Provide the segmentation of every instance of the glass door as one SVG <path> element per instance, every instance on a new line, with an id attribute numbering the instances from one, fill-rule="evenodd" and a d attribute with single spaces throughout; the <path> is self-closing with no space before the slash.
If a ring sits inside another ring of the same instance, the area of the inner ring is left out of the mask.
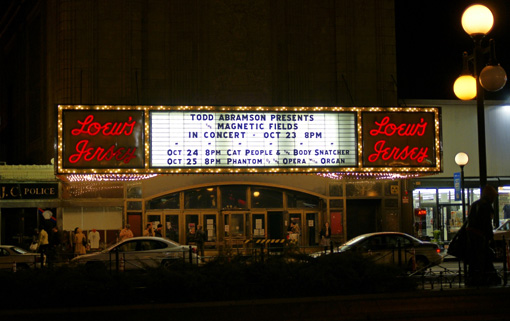
<path id="1" fill-rule="evenodd" d="M 199 220 L 200 216 L 199 214 L 185 214 L 185 223 L 186 243 L 184 244 L 194 244 L 195 242 L 195 236 L 196 230 L 199 224 Z"/>
<path id="2" fill-rule="evenodd" d="M 165 221 L 163 225 L 164 227 L 164 236 L 171 240 L 175 241 L 180 243 L 179 236 L 180 235 L 179 230 L 179 215 L 177 214 L 171 214 L 163 216 L 165 217 Z"/>
<path id="3" fill-rule="evenodd" d="M 205 245 L 206 248 L 215 248 L 217 239 L 217 212 L 194 212 L 192 213 L 185 213 L 185 225 L 184 229 L 186 233 L 186 244 L 194 244 L 195 240 L 195 233 L 199 225 L 201 226 L 206 236 Z"/>
<path id="4" fill-rule="evenodd" d="M 162 224 L 162 217 L 163 217 L 162 213 L 151 213 L 146 215 L 146 222 L 142 229 L 144 229 L 143 234 L 145 236 L 147 235 L 145 230 L 147 229 L 147 225 L 151 225 L 149 227 L 152 231 L 151 235 L 155 235 L 154 234 L 157 228 L 158 224 Z"/>
<path id="5" fill-rule="evenodd" d="M 147 213 L 144 226 L 143 227 L 143 235 L 145 235 L 147 227 L 148 224 L 152 230 L 153 236 L 156 231 L 159 225 L 161 224 L 161 228 L 160 232 L 162 236 L 179 243 L 183 241 L 179 239 L 181 233 L 179 233 L 179 213 L 166 213 L 157 211 L 159 212 L 155 212 Z"/>
<path id="6" fill-rule="evenodd" d="M 248 212 L 239 212 L 229 211 L 224 213 L 224 226 L 225 236 L 226 240 L 230 243 L 232 248 L 239 248 L 243 247 L 244 241 L 246 240 L 248 233 L 248 226 L 247 226 L 249 214 Z"/>
<path id="7" fill-rule="evenodd" d="M 216 242 L 217 240 L 217 216 L 214 212 L 214 214 L 204 214 L 203 217 L 203 226 L 206 236 L 206 242 Z"/>

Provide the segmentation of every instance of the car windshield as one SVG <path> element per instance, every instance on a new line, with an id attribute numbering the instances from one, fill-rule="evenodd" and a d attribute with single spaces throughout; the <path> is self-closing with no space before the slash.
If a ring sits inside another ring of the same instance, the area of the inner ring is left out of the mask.
<path id="1" fill-rule="evenodd" d="M 344 249 L 346 249 L 350 247 L 354 244 L 355 244 L 360 241 L 367 238 L 369 236 L 365 235 L 360 235 L 356 237 L 343 244 L 339 246 L 339 250 Z"/>

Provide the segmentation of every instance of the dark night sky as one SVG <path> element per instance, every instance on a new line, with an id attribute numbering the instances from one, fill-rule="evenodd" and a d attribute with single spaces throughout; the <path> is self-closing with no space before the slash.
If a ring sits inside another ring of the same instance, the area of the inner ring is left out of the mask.
<path id="1" fill-rule="evenodd" d="M 495 22 L 493 28 L 486 38 L 486 46 L 491 38 L 495 40 L 496 46 L 496 58 L 509 76 L 510 72 L 510 1 L 506 0 L 479 1 L 443 0 L 395 0 L 396 16 L 397 60 L 397 76 L 399 99 L 457 99 L 453 92 L 453 83 L 462 71 L 462 52 L 467 51 L 470 55 L 473 51 L 473 41 L 464 31 L 461 24 L 461 19 L 463 11 L 472 4 L 478 3 L 489 7 L 493 13 Z M 506 100 L 510 102 L 510 85 L 508 82 L 501 91 L 494 93 L 486 92 L 485 99 Z"/>

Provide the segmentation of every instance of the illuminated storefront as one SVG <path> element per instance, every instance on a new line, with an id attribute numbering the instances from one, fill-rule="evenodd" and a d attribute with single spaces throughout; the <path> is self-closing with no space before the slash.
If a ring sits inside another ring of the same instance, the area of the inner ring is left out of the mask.
<path id="1" fill-rule="evenodd" d="M 442 105 L 442 117 L 443 171 L 435 175 L 416 178 L 409 180 L 409 189 L 413 199 L 413 212 L 412 216 L 413 228 L 409 231 L 420 237 L 436 240 L 441 243 L 448 243 L 455 232 L 459 228 L 463 218 L 460 185 L 455 183 L 455 172 L 460 176 L 460 168 L 455 161 L 456 154 L 460 152 L 467 153 L 469 160 L 468 164 L 464 166 L 465 184 L 465 202 L 466 216 L 469 215 L 469 206 L 480 197 L 480 187 L 478 157 L 477 133 L 475 129 L 477 125 L 476 106 L 475 102 L 466 102 L 439 100 L 407 101 L 415 106 Z M 510 218 L 510 202 L 509 198 L 510 170 L 507 160 L 510 156 L 510 149 L 503 147 L 508 145 L 508 124 L 510 120 L 510 107 L 503 101 L 487 101 L 485 111 L 486 123 L 491 125 L 486 127 L 487 161 L 487 169 L 488 173 L 487 182 L 498 190 L 499 196 L 494 204 L 495 214 L 493 225 L 495 229 L 505 220 Z"/>

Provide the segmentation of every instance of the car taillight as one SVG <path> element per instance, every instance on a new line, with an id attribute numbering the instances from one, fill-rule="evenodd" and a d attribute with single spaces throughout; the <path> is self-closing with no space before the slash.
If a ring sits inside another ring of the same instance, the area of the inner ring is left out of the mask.
<path id="1" fill-rule="evenodd" d="M 440 254 L 439 253 L 441 252 L 440 248 L 436 248 L 436 253 Z"/>

